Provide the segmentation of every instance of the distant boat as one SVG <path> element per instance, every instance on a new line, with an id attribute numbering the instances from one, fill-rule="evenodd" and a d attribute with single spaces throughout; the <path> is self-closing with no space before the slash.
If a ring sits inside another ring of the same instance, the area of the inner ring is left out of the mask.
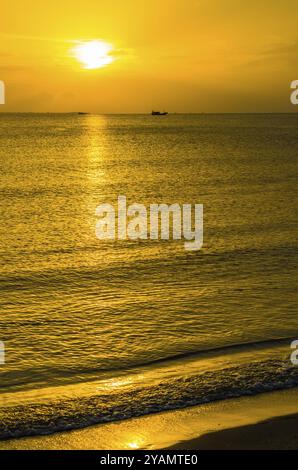
<path id="1" fill-rule="evenodd" d="M 78 115 L 85 115 L 90 113 L 84 112 L 78 112 Z"/>
<path id="2" fill-rule="evenodd" d="M 160 116 L 166 115 L 169 113 L 167 112 L 154 111 L 153 110 L 151 114 L 154 116 L 157 116 L 155 115 Z"/>

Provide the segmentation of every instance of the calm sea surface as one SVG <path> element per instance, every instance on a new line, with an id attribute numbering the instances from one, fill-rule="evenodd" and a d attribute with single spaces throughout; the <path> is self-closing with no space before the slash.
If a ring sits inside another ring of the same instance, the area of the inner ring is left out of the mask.
<path id="1" fill-rule="evenodd" d="M 4 435 L 12 435 L 11 408 L 15 414 L 19 430 L 34 429 L 34 424 L 25 413 L 22 400 L 34 406 L 37 397 L 45 417 L 50 395 L 68 424 L 76 426 L 192 404 L 216 398 L 296 385 L 298 371 L 289 362 L 290 341 L 280 339 L 298 337 L 297 294 L 297 221 L 298 115 L 172 115 L 161 117 L 138 115 L 0 114 L 0 187 L 1 201 L 0 252 L 1 256 L 0 279 L 1 287 L 0 340 L 5 341 L 6 363 L 0 366 L 3 411 Z M 182 241 L 99 241 L 95 235 L 95 208 L 102 202 L 116 203 L 118 195 L 126 195 L 128 203 L 204 203 L 204 245 L 202 251 L 186 252 Z"/>

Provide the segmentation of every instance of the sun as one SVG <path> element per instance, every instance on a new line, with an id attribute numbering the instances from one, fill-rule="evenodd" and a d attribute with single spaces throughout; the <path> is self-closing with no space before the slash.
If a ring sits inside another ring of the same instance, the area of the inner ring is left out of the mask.
<path id="1" fill-rule="evenodd" d="M 76 45 L 72 50 L 72 55 L 82 64 L 85 69 L 95 69 L 99 68 L 104 67 L 112 63 L 114 59 L 111 53 L 113 50 L 113 46 L 110 44 L 103 41 L 97 40 L 93 40 L 91 41 L 81 42 Z"/>

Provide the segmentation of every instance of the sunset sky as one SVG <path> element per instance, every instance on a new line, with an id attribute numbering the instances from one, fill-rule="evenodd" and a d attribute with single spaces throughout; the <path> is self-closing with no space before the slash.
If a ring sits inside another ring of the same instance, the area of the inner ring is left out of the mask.
<path id="1" fill-rule="evenodd" d="M 298 40 L 297 17 L 298 9 L 296 0 L 130 0 L 43 0 L 1 0 L 0 50 L 0 79 L 6 84 L 6 104 L 0 107 L 0 112 L 11 111 L 84 111 L 104 113 L 149 112 L 154 108 L 176 112 L 272 112 L 297 111 L 290 101 L 290 82 L 298 77 Z M 108 48 L 97 62 L 92 61 L 98 68 L 89 67 L 78 59 L 78 48 L 90 41 Z"/>

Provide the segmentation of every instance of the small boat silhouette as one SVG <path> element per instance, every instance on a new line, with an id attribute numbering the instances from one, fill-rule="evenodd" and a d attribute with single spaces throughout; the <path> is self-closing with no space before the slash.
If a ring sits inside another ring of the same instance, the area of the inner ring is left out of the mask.
<path id="1" fill-rule="evenodd" d="M 155 111 L 153 109 L 151 114 L 154 116 L 158 115 L 159 116 L 166 115 L 169 113 L 167 112 L 163 111 L 165 112 Z"/>

